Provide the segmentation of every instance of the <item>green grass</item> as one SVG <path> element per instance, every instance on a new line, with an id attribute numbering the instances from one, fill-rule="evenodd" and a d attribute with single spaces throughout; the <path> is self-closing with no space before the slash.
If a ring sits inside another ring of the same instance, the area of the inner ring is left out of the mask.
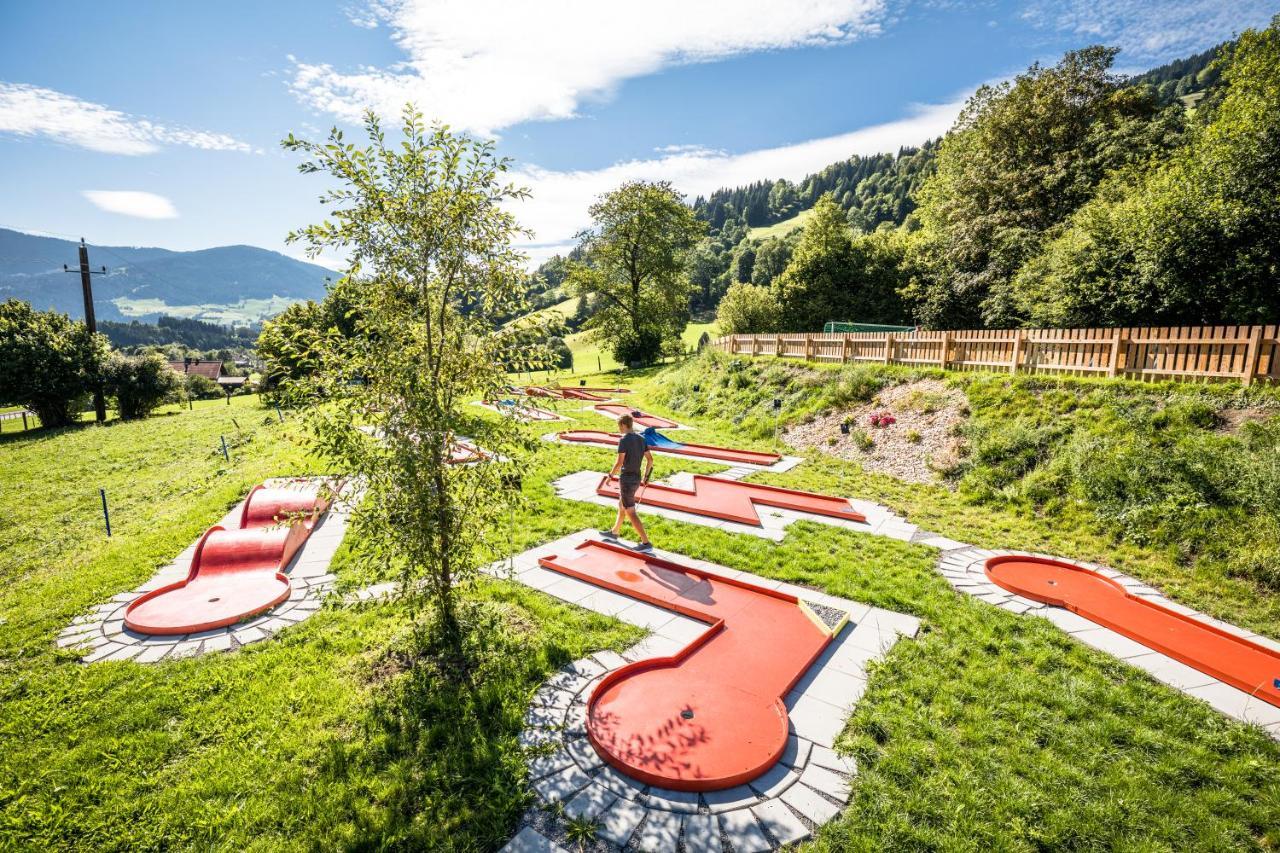
<path id="1" fill-rule="evenodd" d="M 552 669 L 588 651 L 632 642 L 638 632 L 506 582 L 484 582 L 467 596 L 495 625 L 473 690 L 450 686 L 427 659 L 406 670 L 411 618 L 401 604 L 326 608 L 307 622 L 243 651 L 151 668 L 127 663 L 81 666 L 51 644 L 71 617 L 150 576 L 263 476 L 318 470 L 300 448 L 295 420 L 280 424 L 248 398 L 138 423 L 4 437 L 0 451 L 0 743 L 0 848 L 200 849 L 380 848 L 482 850 L 500 847 L 528 800 L 516 738 L 528 695 Z M 813 523 L 796 524 L 780 544 L 655 517 L 648 524 L 658 546 L 918 616 L 924 623 L 918 639 L 900 642 L 878 667 L 838 745 L 856 755 L 860 769 L 848 808 L 811 846 L 823 850 L 936 849 L 1273 849 L 1280 841 L 1280 747 L 1261 731 L 1236 723 L 1108 656 L 1076 643 L 1041 619 L 1019 617 L 954 592 L 934 570 L 935 550 Z M 983 507 L 943 488 L 901 484 L 816 455 L 790 474 L 756 478 L 883 501 L 930 529 L 977 543 L 1099 559 L 1150 579 L 1178 568 L 1165 551 L 1116 542 L 1071 514 L 1048 517 L 1021 506 Z M 697 423 L 696 440 L 760 448 L 771 447 L 770 384 L 728 388 L 700 361 L 624 374 L 637 406 Z M 556 499 L 550 483 L 561 475 L 610 463 L 607 450 L 541 443 L 537 458 L 522 463 L 529 510 L 495 534 L 515 552 L 572 531 L 609 523 L 611 509 Z M 1266 609 L 1229 587 L 1177 590 L 1174 597 L 1240 622 L 1267 623 Z M 792 418 L 858 390 L 796 374 L 782 392 Z M 342 549 L 335 569 L 345 590 L 378 577 Z M 95 502 L 98 484 L 115 496 L 117 536 L 106 542 Z M 228 465 L 214 447 L 235 416 L 244 431 Z M 658 475 L 715 467 L 658 456 Z M 605 423 L 589 413 L 573 412 L 585 424 Z"/>
<path id="2" fill-rule="evenodd" d="M 748 229 L 748 238 L 759 240 L 763 240 L 773 237 L 784 237 L 794 229 L 803 227 L 812 216 L 813 210 L 810 208 L 799 213 L 794 216 L 768 226 L 752 227 Z"/>

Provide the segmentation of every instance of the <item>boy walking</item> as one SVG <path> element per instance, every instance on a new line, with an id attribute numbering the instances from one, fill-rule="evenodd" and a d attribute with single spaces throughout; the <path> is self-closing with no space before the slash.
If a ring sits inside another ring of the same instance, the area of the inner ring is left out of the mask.
<path id="1" fill-rule="evenodd" d="M 609 531 L 601 531 L 609 538 L 617 538 L 625 519 L 629 522 L 639 536 L 640 542 L 637 551 L 648 553 L 654 551 L 636 508 L 636 494 L 641 485 L 649 480 L 653 467 L 653 458 L 643 437 L 633 430 L 633 417 L 629 414 L 623 414 L 617 419 L 619 430 L 622 434 L 618 444 L 618 454 L 609 476 L 619 478 L 619 499 L 617 516 L 613 526 Z M 641 472 L 642 460 L 644 464 L 643 476 Z"/>

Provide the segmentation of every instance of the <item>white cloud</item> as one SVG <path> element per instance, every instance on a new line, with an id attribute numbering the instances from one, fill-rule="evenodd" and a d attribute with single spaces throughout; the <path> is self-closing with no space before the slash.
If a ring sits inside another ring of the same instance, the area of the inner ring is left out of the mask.
<path id="1" fill-rule="evenodd" d="M 514 173 L 513 180 L 530 188 L 533 196 L 513 208 L 521 223 L 535 232 L 534 240 L 523 247 L 535 264 L 555 253 L 567 250 L 573 243 L 574 235 L 588 224 L 587 208 L 597 196 L 628 180 L 668 180 L 690 199 L 724 187 L 733 187 L 764 179 L 797 179 L 847 157 L 897 151 L 900 146 L 921 144 L 948 131 L 964 102 L 963 98 L 944 104 L 922 106 L 903 119 L 797 144 L 737 154 L 700 149 L 676 152 L 660 158 L 630 161 L 591 171 L 552 171 L 529 167 Z"/>
<path id="2" fill-rule="evenodd" d="M 178 212 L 170 200 L 163 196 L 145 191 L 121 191 L 87 190 L 82 193 L 89 201 L 102 210 L 123 215 L 146 219 L 172 219 L 178 217 Z"/>
<path id="3" fill-rule="evenodd" d="M 1277 9 L 1271 0 L 1034 0 L 1023 10 L 1022 17 L 1036 26 L 1069 32 L 1080 38 L 1122 47 L 1127 60 L 1158 60 L 1174 58 L 1209 47 L 1249 27 L 1266 25 Z"/>
<path id="4" fill-rule="evenodd" d="M 165 144 L 202 149 L 247 152 L 252 150 L 250 146 L 227 135 L 162 124 L 133 116 L 47 88 L 0 81 L 0 133 L 10 133 L 22 136 L 44 136 L 59 142 L 106 153 L 136 155 L 153 153 Z"/>
<path id="5" fill-rule="evenodd" d="M 714 60 L 745 52 L 846 43 L 879 31 L 887 0 L 741 0 L 719 3 L 655 0 L 637 4 L 611 2 L 466 0 L 380 0 L 354 16 L 362 27 L 384 21 L 407 59 L 387 68 L 365 66 L 352 69 L 296 60 L 292 89 L 305 104 L 348 121 L 357 121 L 367 106 L 392 117 L 410 100 L 426 115 L 483 135 L 525 120 L 572 118 L 585 100 L 607 97 L 621 82 L 671 65 Z"/>

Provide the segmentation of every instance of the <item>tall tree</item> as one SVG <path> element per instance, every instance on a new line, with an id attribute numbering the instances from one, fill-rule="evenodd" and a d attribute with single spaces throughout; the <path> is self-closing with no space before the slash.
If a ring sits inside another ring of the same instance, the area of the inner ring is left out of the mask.
<path id="1" fill-rule="evenodd" d="M 54 311 L 35 311 L 27 301 L 8 300 L 0 304 L 0 404 L 19 404 L 35 412 L 44 427 L 64 426 L 74 422 L 87 395 L 100 383 L 109 348 L 106 336 L 90 334 L 84 323 L 70 320 L 68 316 Z"/>
<path id="2" fill-rule="evenodd" d="M 596 297 L 601 309 L 587 324 L 598 341 L 611 348 L 616 358 L 625 363 L 649 363 L 660 354 L 664 342 L 676 342 L 688 321 L 690 289 L 686 258 L 705 230 L 705 224 L 697 218 L 669 182 L 636 181 L 625 184 L 599 198 L 589 209 L 594 225 L 579 235 L 582 261 L 572 264 L 566 282 L 573 294 Z"/>
<path id="3" fill-rule="evenodd" d="M 1035 65 L 1012 82 L 982 87 L 971 97 L 939 149 L 936 173 L 921 187 L 918 214 L 925 229 L 915 261 L 924 272 L 910 290 L 919 317 L 927 326 L 1009 324 L 1018 318 L 1009 285 L 1018 270 L 1074 211 L 1091 197 L 1102 178 L 1112 170 L 1143 161 L 1179 140 L 1176 114 L 1171 113 L 1168 122 L 1151 122 L 1157 108 L 1148 88 L 1122 88 L 1123 80 L 1110 72 L 1116 50 L 1092 47 L 1068 53 L 1052 68 Z"/>
<path id="4" fill-rule="evenodd" d="M 495 397 L 506 384 L 505 366 L 538 367 L 539 347 L 527 347 L 517 327 L 496 327 L 494 318 L 515 310 L 524 290 L 523 258 L 510 245 L 522 232 L 504 205 L 527 194 L 503 179 L 508 163 L 496 157 L 491 143 L 476 141 L 438 126 L 428 129 L 419 113 L 406 107 L 400 140 L 388 142 L 378 119 L 370 112 L 363 125 L 370 144 L 350 145 L 337 128 L 323 144 L 288 137 L 283 145 L 308 157 L 299 170 L 329 176 L 334 185 L 321 196 L 332 218 L 289 235 L 313 254 L 330 247 L 349 257 L 350 298 L 359 306 L 355 335 L 325 335 L 316 347 L 319 369 L 295 391 L 307 399 L 325 401 L 306 410 L 317 449 L 367 490 L 354 519 L 369 558 L 402 571 L 407 591 L 425 591 L 446 650 L 460 652 L 465 624 L 460 620 L 456 586 L 475 576 L 477 567 L 506 547 L 508 511 L 520 498 L 510 464 L 451 464 L 460 436 L 468 436 L 486 453 L 514 456 L 522 446 L 517 429 L 508 419 L 478 418 L 468 400 Z M 357 428 L 371 421 L 376 425 L 376 441 Z"/>

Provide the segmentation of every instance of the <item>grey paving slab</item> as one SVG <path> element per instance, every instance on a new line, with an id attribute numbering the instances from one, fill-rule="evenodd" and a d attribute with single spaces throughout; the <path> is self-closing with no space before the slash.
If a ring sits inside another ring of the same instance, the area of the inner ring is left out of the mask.
<path id="1" fill-rule="evenodd" d="M 559 743 L 559 733 L 551 729 L 532 727 L 527 727 L 519 734 L 518 741 L 522 747 L 531 748 L 553 743 Z"/>
<path id="2" fill-rule="evenodd" d="M 1084 643 L 1121 659 L 1125 659 L 1135 657 L 1149 653 L 1152 649 L 1107 628 L 1098 627 L 1092 630 L 1076 632 L 1071 636 Z"/>
<path id="3" fill-rule="evenodd" d="M 810 763 L 823 767 L 852 775 L 856 773 L 856 760 L 851 756 L 841 755 L 831 748 L 819 745 L 815 745 L 812 749 L 810 756 Z"/>
<path id="4" fill-rule="evenodd" d="M 841 811 L 841 807 L 833 803 L 805 784 L 801 783 L 793 786 L 782 794 L 783 801 L 815 824 L 820 825 L 831 820 Z"/>
<path id="5" fill-rule="evenodd" d="M 571 819 L 594 821 L 617 800 L 618 796 L 615 792 L 600 784 L 593 783 L 578 792 L 565 806 L 565 812 Z"/>
<path id="6" fill-rule="evenodd" d="M 754 813 L 749 808 L 719 813 L 719 820 L 723 833 L 736 853 L 763 853 L 774 849 L 773 843 L 766 837 Z"/>
<path id="7" fill-rule="evenodd" d="M 811 667 L 794 689 L 793 694 L 808 695 L 848 711 L 860 700 L 866 689 L 867 685 L 865 678 L 834 668 L 823 668 Z"/>
<path id="8" fill-rule="evenodd" d="M 607 650 L 595 653 L 591 656 L 606 669 L 611 670 L 625 665 L 627 661 L 620 653 Z"/>
<path id="9" fill-rule="evenodd" d="M 142 647 L 136 658 L 134 660 L 138 663 L 155 663 L 162 659 L 171 652 L 176 644 L 153 644 Z"/>
<path id="10" fill-rule="evenodd" d="M 797 781 L 799 777 L 794 771 L 783 764 L 779 763 L 748 783 L 751 789 L 761 796 L 767 798 L 776 797 Z"/>
<path id="11" fill-rule="evenodd" d="M 683 814 L 650 809 L 646 820 L 633 837 L 632 843 L 637 849 L 651 853 L 668 853 L 677 849 L 683 823 Z"/>
<path id="12" fill-rule="evenodd" d="M 1280 724 L 1280 708 L 1253 697 L 1243 691 L 1221 682 L 1216 682 L 1209 685 L 1188 689 L 1185 693 L 1203 700 L 1219 711 L 1239 720 L 1264 726 Z"/>
<path id="13" fill-rule="evenodd" d="M 131 645 L 122 645 L 110 654 L 101 660 L 117 662 L 129 660 L 135 657 L 143 650 L 140 646 Z"/>
<path id="14" fill-rule="evenodd" d="M 679 791 L 650 786 L 647 795 L 647 805 L 652 809 L 657 809 L 674 812 L 682 812 L 686 813 L 697 812 L 699 808 L 699 796 L 697 792 Z"/>
<path id="15" fill-rule="evenodd" d="M 807 838 L 810 834 L 808 827 L 780 800 L 775 799 L 764 802 L 752 808 L 756 817 L 769 834 L 781 844 L 788 844 Z"/>
<path id="16" fill-rule="evenodd" d="M 592 780 L 582 770 L 575 765 L 558 772 L 534 781 L 533 786 L 542 799 L 548 802 L 559 802 L 570 798 L 580 790 L 589 784 Z"/>
<path id="17" fill-rule="evenodd" d="M 806 695 L 798 698 L 787 710 L 795 734 L 810 740 L 817 744 L 830 747 L 843 728 L 848 714 L 838 707 Z"/>
<path id="18" fill-rule="evenodd" d="M 683 839 L 685 850 L 689 853 L 720 853 L 722 846 L 720 838 L 719 822 L 716 817 L 710 814 L 691 814 L 685 816 L 684 821 Z"/>
<path id="19" fill-rule="evenodd" d="M 613 768 L 606 766 L 596 775 L 596 780 L 618 794 L 622 799 L 635 800 L 643 794 L 647 787 L 644 783 L 620 773 Z"/>
<path id="20" fill-rule="evenodd" d="M 840 802 L 846 801 L 850 792 L 850 786 L 844 777 L 831 770 L 817 764 L 813 764 L 805 768 L 800 777 L 800 782 Z"/>
<path id="21" fill-rule="evenodd" d="M 82 658 L 82 662 L 91 663 L 107 659 L 121 649 L 128 648 L 124 644 L 112 642 L 105 642 L 94 649 L 89 654 Z"/>
<path id="22" fill-rule="evenodd" d="M 647 814 L 646 808 L 636 802 L 620 797 L 601 815 L 598 835 L 620 847 L 625 847 L 637 827 Z"/>
<path id="23" fill-rule="evenodd" d="M 721 790 L 703 792 L 702 796 L 712 813 L 719 813 L 748 807 L 760 801 L 758 796 L 748 785 L 741 785 Z"/>
<path id="24" fill-rule="evenodd" d="M 527 710 L 524 720 L 526 726 L 547 728 L 562 725 L 565 718 L 566 709 L 539 705 L 534 705 Z"/>
<path id="25" fill-rule="evenodd" d="M 533 827 L 525 826 L 501 849 L 501 853 L 569 853 L 566 849 L 537 832 Z"/>
<path id="26" fill-rule="evenodd" d="M 1047 607 L 1037 612 L 1037 615 L 1041 616 L 1068 633 L 1075 633 L 1083 631 L 1093 630 L 1099 627 L 1097 624 L 1073 612 L 1058 607 Z"/>
<path id="27" fill-rule="evenodd" d="M 580 767 L 590 772 L 604 765 L 604 761 L 586 738 L 570 738 L 566 743 L 566 749 Z"/>
<path id="28" fill-rule="evenodd" d="M 811 741 L 792 734 L 788 736 L 787 743 L 779 762 L 784 765 L 793 769 L 805 767 L 813 745 Z"/>
<path id="29" fill-rule="evenodd" d="M 565 749 L 560 749 L 550 754 L 535 757 L 526 762 L 530 780 L 536 780 L 564 770 L 574 765 L 574 759 Z"/>
<path id="30" fill-rule="evenodd" d="M 1155 678 L 1180 690 L 1186 690 L 1211 684 L 1217 681 L 1213 677 L 1158 652 L 1153 652 L 1128 658 L 1127 662 L 1146 671 Z"/>

